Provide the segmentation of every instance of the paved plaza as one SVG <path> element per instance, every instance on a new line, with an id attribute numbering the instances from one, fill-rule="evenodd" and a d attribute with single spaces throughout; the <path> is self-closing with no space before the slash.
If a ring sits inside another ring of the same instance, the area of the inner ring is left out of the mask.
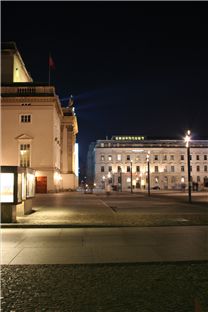
<path id="1" fill-rule="evenodd" d="M 34 213 L 21 217 L 17 220 L 19 224 L 38 225 L 45 225 L 76 226 L 141 226 L 176 225 L 203 225 L 208 224 L 208 193 L 193 193 L 193 201 L 190 205 L 188 202 L 187 194 L 179 192 L 164 192 L 152 191 L 151 197 L 147 197 L 147 193 L 111 193 L 110 197 L 105 195 L 105 193 L 85 194 L 82 192 L 68 192 L 62 193 L 37 195 L 33 200 L 33 209 Z"/>

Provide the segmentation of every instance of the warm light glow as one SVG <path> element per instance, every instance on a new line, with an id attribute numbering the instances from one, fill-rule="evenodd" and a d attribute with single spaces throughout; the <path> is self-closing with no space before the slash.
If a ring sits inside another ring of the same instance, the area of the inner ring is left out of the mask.
<path id="1" fill-rule="evenodd" d="M 12 173 L 1 173 L 0 176 L 0 202 L 7 203 L 12 203 L 14 200 L 14 196 L 13 192 L 14 186 L 14 174 Z"/>
<path id="2" fill-rule="evenodd" d="M 54 174 L 54 179 L 56 183 L 61 181 L 62 179 L 62 175 L 61 177 L 60 173 L 56 172 Z"/>
<path id="3" fill-rule="evenodd" d="M 105 176 L 103 176 L 102 179 L 105 180 Z"/>
<path id="4" fill-rule="evenodd" d="M 129 183 L 130 181 L 131 183 L 131 178 L 128 177 L 126 181 Z"/>
<path id="5" fill-rule="evenodd" d="M 111 176 L 111 173 L 109 171 L 108 173 L 108 178 L 112 177 Z"/>

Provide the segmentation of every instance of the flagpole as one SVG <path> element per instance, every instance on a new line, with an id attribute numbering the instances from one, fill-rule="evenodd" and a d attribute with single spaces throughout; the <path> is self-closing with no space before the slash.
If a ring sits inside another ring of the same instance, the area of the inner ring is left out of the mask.
<path id="1" fill-rule="evenodd" d="M 49 54 L 48 67 L 48 84 L 50 87 L 50 52 Z"/>

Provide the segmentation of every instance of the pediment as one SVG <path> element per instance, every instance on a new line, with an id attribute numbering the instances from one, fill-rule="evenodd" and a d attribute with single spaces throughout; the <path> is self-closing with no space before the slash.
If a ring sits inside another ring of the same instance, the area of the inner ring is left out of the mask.
<path id="1" fill-rule="evenodd" d="M 34 138 L 29 135 L 25 134 L 22 134 L 18 136 L 17 135 L 16 140 L 31 140 Z"/>

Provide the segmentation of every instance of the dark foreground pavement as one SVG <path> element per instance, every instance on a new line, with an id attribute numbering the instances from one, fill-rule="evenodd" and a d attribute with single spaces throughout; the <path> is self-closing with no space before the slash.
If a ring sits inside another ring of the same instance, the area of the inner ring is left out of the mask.
<path id="1" fill-rule="evenodd" d="M 2 266 L 2 312 L 40 312 L 44 311 L 51 312 L 163 312 L 208 312 L 208 262 L 198 262 L 196 263 L 178 263 L 138 264 L 105 264 L 83 265 L 52 265 Z"/>

